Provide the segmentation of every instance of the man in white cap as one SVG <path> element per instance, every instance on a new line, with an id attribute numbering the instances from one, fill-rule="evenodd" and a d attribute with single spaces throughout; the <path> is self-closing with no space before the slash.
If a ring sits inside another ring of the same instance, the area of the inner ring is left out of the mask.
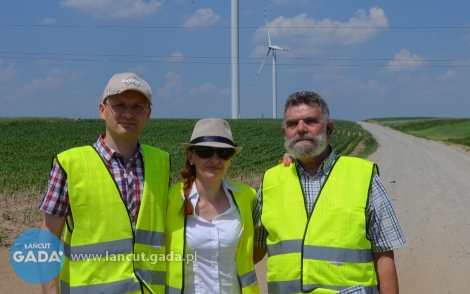
<path id="1" fill-rule="evenodd" d="M 170 166 L 169 154 L 159 149 L 139 143 L 139 137 L 150 117 L 152 102 L 150 86 L 134 73 L 127 72 L 114 75 L 105 88 L 102 101 L 99 105 L 99 115 L 106 123 L 106 130 L 93 145 L 79 147 L 66 150 L 55 157 L 49 179 L 49 184 L 40 208 L 44 213 L 41 229 L 49 231 L 60 239 L 65 226 L 64 241 L 65 261 L 59 278 L 43 284 L 43 293 L 165 293 L 165 262 L 151 263 L 150 256 L 164 255 L 165 251 L 163 235 Z M 108 258 L 110 254 L 124 258 L 115 260 Z"/>

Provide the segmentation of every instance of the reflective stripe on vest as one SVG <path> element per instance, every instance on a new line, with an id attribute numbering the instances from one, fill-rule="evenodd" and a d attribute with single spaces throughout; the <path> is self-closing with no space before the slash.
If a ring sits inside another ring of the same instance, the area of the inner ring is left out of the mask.
<path id="1" fill-rule="evenodd" d="M 249 272 L 240 276 L 239 275 L 240 284 L 242 288 L 245 288 L 257 283 L 257 278 L 255 270 L 254 269 Z"/>
<path id="2" fill-rule="evenodd" d="M 153 285 L 165 285 L 166 276 L 166 272 L 149 270 L 137 269 L 135 269 L 135 272 L 138 277 L 142 280 L 148 282 L 148 284 Z"/>
<path id="3" fill-rule="evenodd" d="M 299 292 L 299 288 L 301 283 L 300 279 L 295 281 L 279 282 L 268 282 L 268 293 L 294 293 Z M 342 287 L 326 285 L 305 285 L 303 290 L 310 293 L 319 294 L 336 294 L 340 291 L 348 289 L 350 287 Z M 366 294 L 377 294 L 378 292 L 377 286 L 370 286 L 363 288 Z M 309 288 L 311 290 L 305 290 Z"/>
<path id="4" fill-rule="evenodd" d="M 136 228 L 135 231 L 135 243 L 137 243 L 147 245 L 160 246 L 164 246 L 164 233 L 162 232 L 154 232 L 146 230 L 141 230 Z"/>
<path id="5" fill-rule="evenodd" d="M 344 262 L 364 263 L 373 261 L 370 249 L 364 249 L 360 250 L 356 249 L 338 248 L 319 246 L 305 245 L 303 248 L 303 257 L 307 259 L 311 259 L 331 261 Z M 302 248 L 302 240 L 288 240 L 268 245 L 268 250 L 269 256 L 299 252 Z"/>
<path id="6" fill-rule="evenodd" d="M 97 284 L 89 285 L 74 287 L 72 291 L 69 284 L 62 280 L 60 282 L 60 289 L 61 293 L 87 294 L 94 293 L 141 293 L 141 287 L 138 281 L 132 278 L 130 279 L 104 284 Z"/>
<path id="7" fill-rule="evenodd" d="M 164 239 L 164 225 L 169 175 L 169 157 L 167 153 L 158 149 L 142 144 L 142 154 L 145 160 L 144 170 L 145 176 L 141 204 L 134 234 L 126 207 L 115 182 L 104 162 L 92 146 L 74 148 L 57 155 L 57 161 L 67 174 L 70 208 L 72 215 L 67 221 L 67 228 L 65 234 L 65 263 L 61 275 L 61 293 L 116 293 L 137 291 L 138 292 L 164 293 L 166 263 L 162 262 L 154 262 L 149 258 L 153 255 L 158 257 L 165 254 Z"/>
<path id="8" fill-rule="evenodd" d="M 253 261 L 253 223 L 252 218 L 253 202 L 256 195 L 256 191 L 250 187 L 241 184 L 229 183 L 238 188 L 240 192 L 232 192 L 234 202 L 238 209 L 241 217 L 242 225 L 242 233 L 237 253 L 236 260 L 237 270 L 240 284 L 243 294 L 259 294 L 259 288 Z M 166 245 L 167 253 L 172 253 L 180 256 L 184 256 L 185 242 L 185 217 L 180 213 L 184 202 L 181 182 L 170 187 L 168 199 L 166 230 Z M 166 294 L 171 294 L 182 293 L 183 286 L 184 263 L 180 261 L 167 261 L 167 267 Z"/>
<path id="9" fill-rule="evenodd" d="M 168 285 L 166 285 L 165 292 L 165 294 L 182 294 L 182 290 L 180 287 L 180 289 L 172 287 Z"/>
<path id="10" fill-rule="evenodd" d="M 370 243 L 366 237 L 366 220 L 365 213 L 372 176 L 376 166 L 372 163 L 358 158 L 340 157 L 336 162 L 322 188 L 314 205 L 313 211 L 309 219 L 306 209 L 302 188 L 295 164 L 287 168 L 281 165 L 275 167 L 267 171 L 263 180 L 263 199 L 262 222 L 268 232 L 267 245 L 269 259 L 267 277 L 270 293 L 295 293 L 303 291 L 311 291 L 317 287 L 322 287 L 328 294 L 329 289 L 344 289 L 363 284 L 368 291 L 374 291 L 377 284 Z M 319 288 L 313 293 L 322 293 Z"/>

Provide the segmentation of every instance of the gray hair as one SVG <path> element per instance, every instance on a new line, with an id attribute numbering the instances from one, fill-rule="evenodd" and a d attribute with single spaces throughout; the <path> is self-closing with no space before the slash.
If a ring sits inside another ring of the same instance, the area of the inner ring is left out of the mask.
<path id="1" fill-rule="evenodd" d="M 285 114 L 290 107 L 301 105 L 301 104 L 305 104 L 313 106 L 318 105 L 323 118 L 325 122 L 329 122 L 329 109 L 327 104 L 322 97 L 318 94 L 312 91 L 304 91 L 300 92 L 297 92 L 290 95 L 286 100 L 284 108 L 284 122 L 285 120 Z"/>

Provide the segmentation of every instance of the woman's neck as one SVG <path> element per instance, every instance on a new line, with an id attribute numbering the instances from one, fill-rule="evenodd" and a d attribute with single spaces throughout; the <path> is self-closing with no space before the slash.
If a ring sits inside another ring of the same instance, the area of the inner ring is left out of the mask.
<path id="1" fill-rule="evenodd" d="M 199 196 L 199 198 L 210 202 L 216 201 L 222 196 L 220 195 L 224 195 L 222 184 L 222 180 L 211 182 L 203 182 L 199 180 L 196 177 L 196 186 Z"/>

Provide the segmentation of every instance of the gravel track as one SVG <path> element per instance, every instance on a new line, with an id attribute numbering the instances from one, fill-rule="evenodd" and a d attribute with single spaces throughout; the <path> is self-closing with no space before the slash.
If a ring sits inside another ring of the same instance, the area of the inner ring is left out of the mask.
<path id="1" fill-rule="evenodd" d="M 470 207 L 470 153 L 458 147 L 411 136 L 379 125 L 361 122 L 362 127 L 370 132 L 376 139 L 380 147 L 368 158 L 378 164 L 381 178 L 391 199 L 407 242 L 404 246 L 395 251 L 401 293 L 470 293 L 470 280 L 467 276 L 470 272 L 470 219 L 468 211 Z"/>

